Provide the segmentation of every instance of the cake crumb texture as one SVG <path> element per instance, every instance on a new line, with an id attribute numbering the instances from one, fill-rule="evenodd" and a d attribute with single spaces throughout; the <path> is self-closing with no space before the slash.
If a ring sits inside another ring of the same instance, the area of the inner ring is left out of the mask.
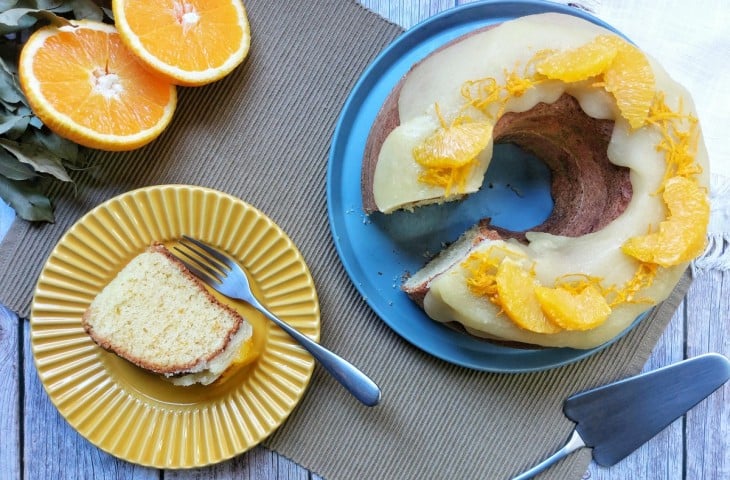
<path id="1" fill-rule="evenodd" d="M 238 313 L 217 301 L 193 275 L 162 245 L 156 244 L 127 264 L 93 301 L 85 313 L 82 322 L 86 331 L 99 345 L 148 370 L 168 375 L 200 372 L 208 368 L 208 362 L 223 352 L 244 323 L 250 336 L 250 327 Z"/>

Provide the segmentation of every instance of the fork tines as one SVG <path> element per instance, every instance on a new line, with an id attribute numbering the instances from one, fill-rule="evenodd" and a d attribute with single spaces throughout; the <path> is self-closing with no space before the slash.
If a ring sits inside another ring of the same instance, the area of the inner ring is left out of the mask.
<path id="1" fill-rule="evenodd" d="M 172 248 L 186 258 L 177 258 L 195 275 L 209 282 L 216 283 L 221 283 L 231 269 L 231 260 L 220 252 L 206 244 L 184 234 L 181 240 Z M 180 248 L 181 245 L 185 249 Z"/>

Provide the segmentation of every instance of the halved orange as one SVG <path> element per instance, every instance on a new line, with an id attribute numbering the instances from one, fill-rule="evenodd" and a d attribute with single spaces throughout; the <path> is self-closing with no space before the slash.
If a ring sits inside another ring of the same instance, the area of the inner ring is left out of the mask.
<path id="1" fill-rule="evenodd" d="M 245 9 L 240 0 L 163 0 L 152 2 L 145 0 L 112 0 L 112 6 L 116 25 L 126 45 L 150 68 L 167 77 L 176 84 L 190 86 L 199 86 L 218 80 L 229 73 L 242 62 L 248 52 L 250 44 L 250 29 Z"/>
<path id="2" fill-rule="evenodd" d="M 174 85 L 144 68 L 124 45 L 113 26 L 93 21 L 79 21 L 70 26 L 46 26 L 36 31 L 28 40 L 22 49 L 19 64 L 19 81 L 33 111 L 49 128 L 61 136 L 87 147 L 109 150 L 130 150 L 141 146 L 155 139 L 169 123 L 175 109 L 177 99 Z"/>

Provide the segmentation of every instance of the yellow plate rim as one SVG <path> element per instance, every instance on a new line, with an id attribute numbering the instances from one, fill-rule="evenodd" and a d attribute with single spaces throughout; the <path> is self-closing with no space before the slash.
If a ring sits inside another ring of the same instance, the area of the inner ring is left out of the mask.
<path id="1" fill-rule="evenodd" d="M 194 468 L 221 462 L 249 450 L 275 431 L 298 405 L 311 379 L 315 360 L 284 332 L 243 303 L 216 296 L 239 311 L 254 324 L 255 339 L 262 350 L 252 363 L 207 387 L 176 387 L 98 347 L 81 328 L 81 315 L 92 299 L 124 265 L 153 241 L 172 242 L 184 233 L 223 249 L 248 270 L 260 299 L 269 309 L 315 340 L 320 340 L 320 310 L 314 282 L 303 257 L 284 231 L 262 212 L 237 197 L 209 188 L 186 185 L 161 185 L 137 189 L 109 199 L 88 212 L 63 235 L 47 259 L 37 282 L 31 310 L 30 327 L 31 348 L 38 375 L 49 397 L 65 420 L 90 442 L 110 454 L 133 463 L 156 468 Z"/>

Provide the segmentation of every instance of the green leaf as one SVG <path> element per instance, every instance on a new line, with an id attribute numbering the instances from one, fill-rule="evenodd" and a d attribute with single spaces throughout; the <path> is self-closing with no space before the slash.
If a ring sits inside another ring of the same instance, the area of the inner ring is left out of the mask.
<path id="1" fill-rule="evenodd" d="M 8 138 L 13 139 L 19 138 L 26 130 L 30 121 L 30 116 L 14 115 L 5 113 L 0 110 L 0 135 L 3 135 Z"/>
<path id="2" fill-rule="evenodd" d="M 18 3 L 18 0 L 0 0 L 0 11 L 4 11 L 13 7 Z"/>
<path id="3" fill-rule="evenodd" d="M 75 28 L 71 22 L 67 19 L 58 15 L 49 10 L 40 9 L 33 11 L 27 13 L 27 15 L 34 17 L 41 20 L 44 20 L 57 27 L 69 26 Z M 60 12 L 62 10 L 55 10 Z"/>
<path id="4" fill-rule="evenodd" d="M 29 180 L 37 177 L 37 174 L 27 165 L 22 163 L 13 156 L 4 151 L 0 151 L 0 175 L 12 180 Z"/>
<path id="5" fill-rule="evenodd" d="M 6 34 L 15 32 L 29 28 L 36 23 L 36 18 L 28 15 L 29 12 L 40 11 L 36 9 L 22 8 L 13 8 L 0 13 L 0 34 Z"/>
<path id="6" fill-rule="evenodd" d="M 103 21 L 104 13 L 100 7 L 92 0 L 71 0 L 69 3 L 73 10 L 74 18 L 79 19 L 86 19 L 98 21 Z"/>
<path id="7" fill-rule="evenodd" d="M 61 158 L 47 150 L 37 145 L 26 143 L 20 143 L 10 140 L 4 139 L 0 139 L 0 146 L 15 156 L 18 160 L 31 166 L 36 172 L 47 173 L 62 181 L 71 182 L 72 180 L 68 175 L 63 165 Z"/>
<path id="8" fill-rule="evenodd" d="M 54 218 L 50 199 L 41 192 L 36 182 L 10 180 L 0 176 L 0 197 L 11 206 L 20 217 L 28 221 L 42 221 L 53 222 Z"/>
<path id="9" fill-rule="evenodd" d="M 48 10 L 44 9 L 22 8 L 14 8 L 0 13 L 0 33 L 5 34 L 15 32 L 26 29 L 34 25 L 37 19 L 43 20 L 57 26 L 73 26 L 69 20 L 59 16 Z"/>
<path id="10" fill-rule="evenodd" d="M 41 129 L 44 125 L 42 121 L 39 117 L 38 117 L 34 115 L 30 116 L 29 124 L 37 129 Z"/>
<path id="11" fill-rule="evenodd" d="M 70 7 L 67 0 L 19 0 L 18 5 L 20 7 L 32 8 L 36 9 L 49 10 L 55 10 L 57 11 L 63 9 L 65 6 L 65 12 L 71 11 Z"/>
<path id="12" fill-rule="evenodd" d="M 78 144 L 59 136 L 47 129 L 41 130 L 31 130 L 28 135 L 20 140 L 36 144 L 46 149 L 62 159 L 69 162 L 75 166 L 83 166 L 85 156 L 83 151 Z"/>
<path id="13" fill-rule="evenodd" d="M 25 103 L 25 98 L 18 84 L 14 75 L 2 58 L 0 58 L 0 98 L 4 101 L 11 104 Z"/>

